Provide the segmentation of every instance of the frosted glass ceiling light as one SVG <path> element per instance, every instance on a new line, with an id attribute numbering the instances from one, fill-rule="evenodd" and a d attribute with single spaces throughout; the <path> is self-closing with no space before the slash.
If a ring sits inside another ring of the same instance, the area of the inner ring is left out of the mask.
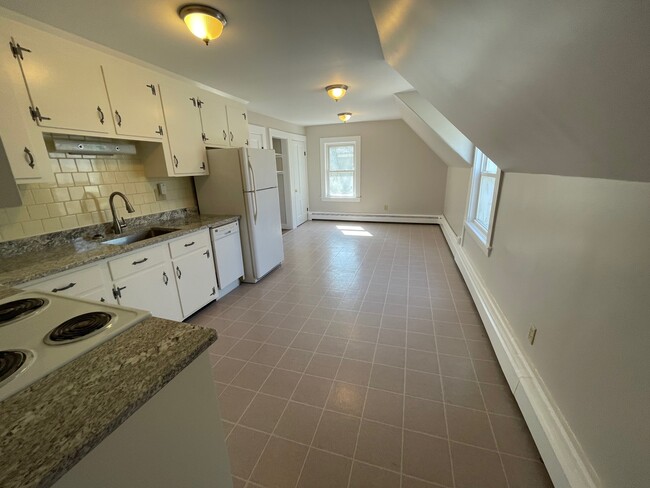
<path id="1" fill-rule="evenodd" d="M 200 5 L 187 5 L 180 8 L 179 15 L 183 20 L 192 34 L 201 39 L 208 45 L 210 41 L 220 37 L 227 22 L 223 13 L 216 9 L 208 6 Z"/>
<path id="2" fill-rule="evenodd" d="M 334 85 L 329 85 L 325 87 L 327 93 L 333 100 L 337 101 L 345 96 L 348 89 L 348 86 L 344 84 L 332 84 Z"/>
<path id="3" fill-rule="evenodd" d="M 338 118 L 343 122 L 345 123 L 346 122 L 351 118 L 352 114 L 349 112 L 343 112 L 345 113 L 340 113 L 338 114 Z"/>

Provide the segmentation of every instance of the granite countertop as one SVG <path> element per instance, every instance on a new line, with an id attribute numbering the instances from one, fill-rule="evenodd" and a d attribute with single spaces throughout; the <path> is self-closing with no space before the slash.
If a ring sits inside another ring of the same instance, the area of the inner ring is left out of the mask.
<path id="1" fill-rule="evenodd" d="M 21 253 L 0 252 L 0 284 L 14 286 L 78 267 L 179 237 L 198 230 L 227 224 L 239 220 L 240 216 L 216 215 L 203 215 L 193 214 L 177 216 L 160 214 L 159 219 L 153 218 L 147 220 L 141 219 L 136 226 L 126 228 L 122 235 L 105 235 L 102 239 L 94 240 L 92 230 L 73 238 L 63 234 L 53 238 L 45 248 L 29 249 L 30 239 L 15 241 L 15 248 L 21 248 Z M 137 232 L 149 227 L 178 229 L 176 231 L 127 245 L 114 245 L 102 244 L 103 241 Z"/>
<path id="2" fill-rule="evenodd" d="M 148 318 L 0 403 L 0 455 L 2 467 L 0 471 L 0 485 L 4 488 L 49 487 L 71 468 L 187 366 L 216 340 L 216 331 L 157 318 Z M 0 296 L 6 297 L 19 291 L 0 286 Z"/>

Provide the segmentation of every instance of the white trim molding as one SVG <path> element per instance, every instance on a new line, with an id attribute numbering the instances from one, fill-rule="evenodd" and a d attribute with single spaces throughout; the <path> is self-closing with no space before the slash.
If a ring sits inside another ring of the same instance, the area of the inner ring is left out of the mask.
<path id="1" fill-rule="evenodd" d="M 445 217 L 441 216 L 439 221 L 444 235 L 473 298 L 501 367 L 535 441 L 555 488 L 596 488 L 600 486 L 596 473 L 562 414 L 551 398 L 536 370 L 523 353 L 513 334 L 510 324 L 469 259 Z"/>
<path id="2" fill-rule="evenodd" d="M 323 212 L 309 212 L 309 220 L 316 220 L 352 221 L 367 222 L 403 223 L 438 224 L 441 216 L 437 215 L 401 214 L 383 214 L 361 213 L 324 212 Z"/>

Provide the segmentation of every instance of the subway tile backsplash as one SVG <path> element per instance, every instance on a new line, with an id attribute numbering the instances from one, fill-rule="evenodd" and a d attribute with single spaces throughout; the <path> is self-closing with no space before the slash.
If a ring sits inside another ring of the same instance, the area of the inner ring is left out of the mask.
<path id="1" fill-rule="evenodd" d="M 127 214 L 122 199 L 115 199 L 115 203 L 121 216 L 132 217 L 183 208 L 196 208 L 196 200 L 191 178 L 149 178 L 145 176 L 143 164 L 134 156 L 113 156 L 66 158 L 51 159 L 56 182 L 52 184 L 36 184 L 19 185 L 23 203 L 21 207 L 6 208 L 0 209 L 0 242 L 111 221 L 108 197 L 114 191 L 120 191 L 127 195 L 136 210 L 135 214 Z M 156 185 L 163 181 L 167 188 L 167 196 L 162 198 Z"/>

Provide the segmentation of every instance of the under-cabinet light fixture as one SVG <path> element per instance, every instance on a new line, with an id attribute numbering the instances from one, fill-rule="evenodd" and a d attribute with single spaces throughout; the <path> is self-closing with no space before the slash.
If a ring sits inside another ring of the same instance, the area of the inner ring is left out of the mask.
<path id="1" fill-rule="evenodd" d="M 349 112 L 338 113 L 338 118 L 344 123 L 351 119 L 352 114 Z"/>
<path id="2" fill-rule="evenodd" d="M 325 87 L 327 93 L 333 100 L 337 101 L 344 97 L 348 89 L 348 86 L 344 84 L 332 84 L 334 85 L 329 85 Z"/>
<path id="3" fill-rule="evenodd" d="M 208 45 L 210 41 L 220 37 L 227 22 L 226 18 L 223 13 L 213 7 L 202 5 L 190 4 L 180 8 L 178 12 L 179 15 L 193 35 L 201 39 Z"/>

